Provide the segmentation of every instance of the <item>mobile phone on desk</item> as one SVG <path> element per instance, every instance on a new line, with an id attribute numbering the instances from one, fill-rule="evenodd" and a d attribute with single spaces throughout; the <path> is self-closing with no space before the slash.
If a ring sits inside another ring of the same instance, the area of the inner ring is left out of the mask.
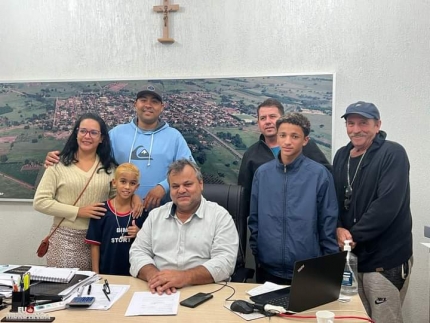
<path id="1" fill-rule="evenodd" d="M 89 296 L 79 296 L 75 297 L 67 304 L 69 308 L 70 307 L 88 307 L 92 305 L 95 301 L 95 297 Z"/>
<path id="2" fill-rule="evenodd" d="M 202 293 L 198 293 L 180 302 L 180 305 L 187 307 L 194 308 L 203 303 L 207 301 L 212 298 L 213 298 L 213 295 L 212 294 Z"/>

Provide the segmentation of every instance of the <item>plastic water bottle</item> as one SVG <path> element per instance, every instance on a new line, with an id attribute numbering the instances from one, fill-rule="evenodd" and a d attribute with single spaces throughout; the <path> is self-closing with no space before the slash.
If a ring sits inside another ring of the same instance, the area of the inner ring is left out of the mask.
<path id="1" fill-rule="evenodd" d="M 341 289 L 341 294 L 348 296 L 356 295 L 358 293 L 357 272 L 357 258 L 351 251 L 351 247 L 350 243 L 353 242 L 350 240 L 344 240 L 344 251 L 347 251 L 347 254 Z"/>

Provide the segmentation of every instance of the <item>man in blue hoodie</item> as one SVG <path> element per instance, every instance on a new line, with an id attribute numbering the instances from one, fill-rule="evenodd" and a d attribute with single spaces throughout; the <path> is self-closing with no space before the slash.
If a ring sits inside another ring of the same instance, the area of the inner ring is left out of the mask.
<path id="1" fill-rule="evenodd" d="M 162 99 L 162 91 L 155 84 L 147 84 L 138 93 L 135 102 L 136 117 L 130 123 L 118 125 L 109 132 L 115 159 L 119 163 L 130 162 L 138 166 L 141 173 L 140 186 L 136 193 L 144 199 L 144 209 L 150 209 L 156 207 L 166 202 L 166 194 L 169 188 L 166 176 L 169 165 L 173 162 L 183 158 L 194 161 L 192 154 L 185 140 L 179 131 L 171 127 L 159 118 L 164 109 L 164 105 Z"/>
<path id="2" fill-rule="evenodd" d="M 183 158 L 194 161 L 192 154 L 185 140 L 179 131 L 171 127 L 159 118 L 164 109 L 161 89 L 154 84 L 146 84 L 137 94 L 134 105 L 136 112 L 136 116 L 130 123 L 118 125 L 109 132 L 112 148 L 116 162 L 120 164 L 127 162 L 133 163 L 139 168 L 141 176 L 140 181 L 140 187 L 135 193 L 145 200 L 143 204 L 144 209 L 151 209 L 167 202 L 169 186 L 166 178 L 168 167 L 172 162 Z M 48 153 L 45 165 L 49 166 L 58 162 L 58 151 Z"/>

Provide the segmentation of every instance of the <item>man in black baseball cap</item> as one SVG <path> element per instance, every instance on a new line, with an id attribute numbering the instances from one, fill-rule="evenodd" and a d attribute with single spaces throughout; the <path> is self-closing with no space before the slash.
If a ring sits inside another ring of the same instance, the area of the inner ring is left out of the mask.
<path id="1" fill-rule="evenodd" d="M 150 94 L 154 95 L 160 102 L 164 101 L 162 99 L 163 92 L 162 91 L 157 85 L 148 83 L 143 86 L 141 90 L 137 93 L 136 100 L 143 97 L 146 94 Z"/>
<path id="2" fill-rule="evenodd" d="M 369 316 L 376 322 L 402 323 L 402 306 L 408 287 L 412 263 L 412 220 L 410 206 L 409 163 L 406 151 L 400 144 L 386 139 L 387 133 L 379 129 L 381 125 L 380 114 L 374 103 L 359 101 L 348 106 L 342 117 L 346 119 L 346 129 L 351 142 L 338 150 L 334 158 L 333 172 L 339 211 L 337 234 L 338 243 L 342 250 L 345 240 L 352 240 L 353 252 L 358 257 L 358 292 Z"/>

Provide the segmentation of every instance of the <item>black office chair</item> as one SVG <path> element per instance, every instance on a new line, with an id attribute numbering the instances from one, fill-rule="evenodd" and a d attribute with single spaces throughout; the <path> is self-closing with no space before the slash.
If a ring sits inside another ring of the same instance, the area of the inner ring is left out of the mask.
<path id="1" fill-rule="evenodd" d="M 253 278 L 254 274 L 254 270 L 250 268 L 245 268 L 246 254 L 247 230 L 247 214 L 244 213 L 245 208 L 243 206 L 244 201 L 243 196 L 243 187 L 238 185 L 216 184 L 204 184 L 204 188 L 202 193 L 206 200 L 218 203 L 218 204 L 226 209 L 231 215 L 235 223 L 239 236 L 239 247 L 237 261 L 235 271 L 231 278 L 231 281 L 236 282 L 245 282 L 249 279 Z"/>

